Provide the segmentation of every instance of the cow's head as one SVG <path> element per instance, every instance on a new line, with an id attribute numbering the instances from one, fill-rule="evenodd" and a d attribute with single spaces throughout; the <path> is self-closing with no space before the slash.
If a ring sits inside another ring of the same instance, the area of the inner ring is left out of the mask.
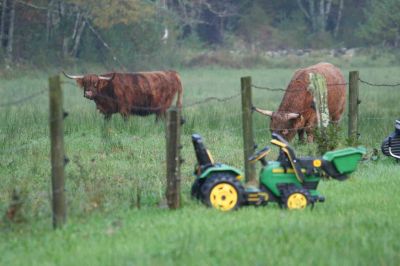
<path id="1" fill-rule="evenodd" d="M 63 74 L 67 77 L 71 79 L 75 79 L 77 83 L 84 91 L 84 97 L 89 99 L 92 100 L 102 92 L 109 84 L 115 76 L 115 72 L 112 76 L 104 76 L 92 74 L 86 75 L 85 76 L 81 75 L 69 75 L 63 72 Z"/>
<path id="2" fill-rule="evenodd" d="M 296 134 L 298 129 L 302 128 L 304 125 L 304 119 L 302 115 L 297 113 L 283 112 L 279 111 L 275 112 L 261 109 L 256 107 L 254 110 L 264 115 L 271 117 L 270 129 L 271 131 L 279 134 L 287 140 L 289 141 L 293 139 Z"/>

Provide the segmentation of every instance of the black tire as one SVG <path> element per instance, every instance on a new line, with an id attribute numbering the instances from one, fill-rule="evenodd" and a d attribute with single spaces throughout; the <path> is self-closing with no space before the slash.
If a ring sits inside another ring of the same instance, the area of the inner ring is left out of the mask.
<path id="1" fill-rule="evenodd" d="M 303 209 L 305 208 L 312 203 L 311 198 L 311 196 L 308 190 L 304 188 L 300 188 L 295 186 L 288 186 L 287 188 L 283 188 L 281 191 L 281 207 L 288 209 Z"/>
<path id="2" fill-rule="evenodd" d="M 240 207 L 244 202 L 244 196 L 245 192 L 242 183 L 238 180 L 237 180 L 236 176 L 228 172 L 212 173 L 204 182 L 200 189 L 201 191 L 201 198 L 204 204 L 210 207 L 224 211 L 234 210 Z"/>

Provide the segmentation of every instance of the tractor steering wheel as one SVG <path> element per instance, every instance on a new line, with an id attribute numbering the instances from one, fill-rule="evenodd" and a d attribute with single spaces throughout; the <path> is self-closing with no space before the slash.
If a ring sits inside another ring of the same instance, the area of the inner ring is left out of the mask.
<path id="1" fill-rule="evenodd" d="M 270 150 L 269 146 L 265 146 L 265 147 L 254 154 L 248 158 L 248 161 L 252 163 L 258 161 L 258 160 L 262 160 L 270 151 Z"/>

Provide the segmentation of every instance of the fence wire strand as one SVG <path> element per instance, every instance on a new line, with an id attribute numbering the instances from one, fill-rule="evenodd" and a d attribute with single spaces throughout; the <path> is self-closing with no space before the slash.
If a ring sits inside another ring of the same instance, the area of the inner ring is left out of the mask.
<path id="1" fill-rule="evenodd" d="M 0 149 L 1 164 L 6 165 L 11 162 L 18 153 L 25 150 L 32 149 L 40 144 L 48 146 L 49 144 L 47 141 L 33 140 L 29 143 L 28 143 L 10 148 Z M 209 97 L 192 102 L 183 105 L 182 108 L 188 110 L 197 106 L 205 105 L 211 102 L 226 103 L 240 97 L 241 93 L 237 93 L 226 97 Z M 32 192 L 23 197 L 31 202 L 35 201 L 35 204 L 43 204 L 43 201 L 50 202 L 53 195 L 59 193 L 60 190 L 50 191 L 42 190 L 32 193 Z M 0 107 L 6 107 L 20 105 L 28 102 L 46 93 L 48 90 L 47 88 L 38 92 L 14 101 L 0 103 Z M 263 124 L 257 119 L 257 123 L 253 123 L 253 133 L 263 135 L 264 136 L 269 135 L 270 129 L 268 121 L 270 120 L 268 118 L 263 120 Z M 363 115 L 360 111 L 359 123 L 366 123 L 376 120 L 393 122 L 393 119 L 385 117 Z M 239 110 L 234 113 L 230 112 L 220 117 L 217 117 L 217 119 L 225 120 L 235 118 L 240 120 L 243 113 L 239 106 Z M 396 87 L 400 86 L 400 83 L 386 84 L 377 84 L 359 79 L 361 83 L 374 87 Z M 244 129 L 240 126 L 233 126 L 228 123 L 221 123 L 221 130 L 225 130 L 241 132 Z M 252 88 L 274 92 L 278 91 L 287 92 L 287 90 L 282 88 L 262 87 L 263 86 L 252 85 Z M 309 126 L 277 129 L 278 130 L 306 130 L 314 127 L 310 125 Z M 152 111 L 159 110 L 161 107 L 148 108 L 139 106 L 134 106 L 134 108 L 141 108 L 140 110 Z M 79 194 L 78 188 L 75 188 L 70 191 L 66 190 L 71 196 L 75 193 Z M 96 188 L 91 193 L 97 189 L 101 192 L 107 191 L 105 188 Z M 61 82 L 70 85 L 75 85 L 75 83 L 67 81 Z M 88 206 L 93 203 L 89 199 L 85 202 Z M 348 83 L 343 84 L 329 84 L 332 85 L 348 85 Z M 118 101 L 108 97 L 106 98 L 112 101 Z M 277 111 L 283 113 L 291 113 L 284 111 Z M 10 161 L 5 160 L 9 155 Z M 85 180 L 88 184 L 93 181 Z M 306 110 L 302 110 L 298 112 L 301 113 Z"/>
<path id="2" fill-rule="evenodd" d="M 359 78 L 359 80 L 360 82 L 373 87 L 396 87 L 400 86 L 400 83 L 388 84 L 378 84 L 363 80 Z"/>
<path id="3" fill-rule="evenodd" d="M 225 97 L 220 98 L 218 97 L 210 97 L 183 105 L 181 109 L 188 109 L 214 101 L 221 103 L 227 102 L 234 99 L 239 97 L 242 93 L 238 93 Z M 16 105 L 20 105 L 38 97 L 48 92 L 47 88 L 35 93 L 30 95 L 26 97 L 13 101 L 0 103 L 0 107 L 7 107 Z M 36 146 L 40 142 L 36 141 L 32 141 L 31 143 L 24 144 L 20 146 L 7 149 L 1 151 L 1 155 L 8 153 L 16 152 Z M 360 78 L 359 81 L 364 84 L 375 87 L 395 87 L 400 86 L 400 83 L 386 84 L 378 84 L 367 81 Z M 253 88 L 261 90 L 272 91 L 282 91 L 287 92 L 287 89 L 279 88 L 265 87 L 256 85 L 252 85 Z M 382 120 L 393 121 L 389 118 L 377 117 L 368 117 L 361 115 L 360 117 L 360 121 L 375 120 Z M 134 106 L 132 107 L 142 111 L 154 111 L 159 110 L 163 106 L 155 107 L 150 107 Z M 234 117 L 240 117 L 244 113 L 241 111 L 234 114 L 231 114 L 227 116 L 224 116 L 224 119 L 228 119 Z M 297 130 L 308 129 L 312 126 L 305 126 L 298 128 L 283 128 L 278 130 Z M 256 132 L 264 131 L 269 131 L 269 128 L 265 127 L 266 128 L 259 128 L 253 130 Z M 328 84 L 328 86 L 348 85 L 348 83 L 339 83 L 337 84 Z M 75 85 L 75 83 L 67 81 L 61 81 L 69 85 Z M 102 96 L 112 101 L 118 101 L 112 98 Z M 292 113 L 287 111 L 276 111 L 279 113 Z M 241 127 L 236 127 L 232 130 L 241 130 Z M 304 109 L 296 113 L 302 113 L 307 109 Z M 331 123 L 336 123 L 337 121 L 330 120 Z"/>
<path id="4" fill-rule="evenodd" d="M 212 97 L 208 97 L 202 100 L 187 104 L 182 107 L 185 108 L 190 108 L 195 106 L 204 104 L 210 102 L 210 101 L 225 102 L 229 101 L 240 96 L 241 94 L 242 93 L 238 93 L 224 98 Z"/>
<path id="5" fill-rule="evenodd" d="M 14 101 L 2 103 L 0 103 L 0 108 L 5 107 L 7 107 L 15 105 L 19 105 L 26 102 L 31 100 L 44 94 L 48 91 L 48 89 L 44 89 L 38 92 L 28 96 Z"/>
<path id="6" fill-rule="evenodd" d="M 278 88 L 274 88 L 263 86 L 256 85 L 252 84 L 251 87 L 252 87 L 259 90 L 272 91 L 281 91 L 291 93 L 298 92 L 302 92 L 306 91 L 302 88 L 300 89 L 290 89 Z M 327 86 L 345 86 L 349 84 L 347 83 L 333 83 L 331 84 L 327 84 Z"/>

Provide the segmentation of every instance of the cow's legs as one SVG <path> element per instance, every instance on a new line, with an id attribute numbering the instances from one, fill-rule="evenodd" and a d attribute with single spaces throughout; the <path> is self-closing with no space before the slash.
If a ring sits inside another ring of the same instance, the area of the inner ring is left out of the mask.
<path id="1" fill-rule="evenodd" d="M 317 126 L 317 117 L 315 113 L 305 122 L 304 127 L 304 129 L 306 133 L 307 137 L 307 142 L 309 143 L 313 143 L 314 139 L 314 129 L 316 124 Z"/>
<path id="2" fill-rule="evenodd" d="M 301 130 L 298 130 L 299 141 L 302 143 L 304 143 L 304 129 L 299 129 Z"/>
<path id="3" fill-rule="evenodd" d="M 130 112 L 129 113 L 128 109 L 124 108 L 121 108 L 120 111 L 120 113 L 125 122 L 129 121 L 128 120 L 128 119 Z"/>
<path id="4" fill-rule="evenodd" d="M 122 117 L 125 123 L 126 122 L 129 120 L 129 115 L 127 114 L 121 114 Z"/>
<path id="5" fill-rule="evenodd" d="M 110 119 L 111 121 L 111 114 L 104 114 L 104 122 L 102 126 L 102 137 L 106 139 L 110 138 L 111 128 Z"/>
<path id="6" fill-rule="evenodd" d="M 156 117 L 155 121 L 158 122 L 161 120 L 165 120 L 166 118 L 166 112 L 158 112 L 160 113 L 156 113 Z"/>
<path id="7" fill-rule="evenodd" d="M 313 143 L 314 137 L 313 133 L 311 132 L 307 132 L 306 130 L 307 136 L 307 142 L 309 143 Z"/>
<path id="8" fill-rule="evenodd" d="M 314 128 L 309 124 L 306 124 L 305 127 L 305 131 L 307 135 L 307 141 L 308 143 L 312 143 L 314 139 L 314 131 L 313 133 Z"/>

